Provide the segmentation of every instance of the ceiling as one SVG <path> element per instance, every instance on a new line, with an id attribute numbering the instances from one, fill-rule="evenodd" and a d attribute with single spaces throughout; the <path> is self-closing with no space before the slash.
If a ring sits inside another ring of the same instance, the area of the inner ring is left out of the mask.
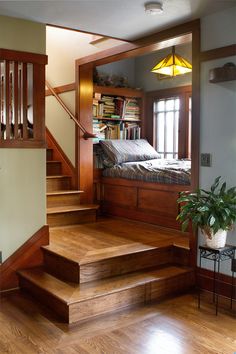
<path id="1" fill-rule="evenodd" d="M 144 7 L 145 0 L 78 0 L 74 1 L 0 1 L 0 15 L 10 16 L 39 22 L 67 27 L 75 29 L 117 38 L 125 40 L 132 40 L 157 32 L 162 29 L 216 12 L 236 5 L 236 0 L 162 0 L 164 12 L 160 15 L 153 16 L 145 14 Z"/>

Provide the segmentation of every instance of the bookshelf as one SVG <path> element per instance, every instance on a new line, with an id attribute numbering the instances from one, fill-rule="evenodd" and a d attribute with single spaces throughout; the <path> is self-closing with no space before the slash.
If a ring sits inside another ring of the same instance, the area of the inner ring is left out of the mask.
<path id="1" fill-rule="evenodd" d="M 103 139 L 136 139 L 141 137 L 141 130 L 143 115 L 143 105 L 144 95 L 143 91 L 127 88 L 119 88 L 107 86 L 94 86 L 93 109 L 93 133 L 97 135 L 97 137 L 94 141 L 96 142 Z"/>

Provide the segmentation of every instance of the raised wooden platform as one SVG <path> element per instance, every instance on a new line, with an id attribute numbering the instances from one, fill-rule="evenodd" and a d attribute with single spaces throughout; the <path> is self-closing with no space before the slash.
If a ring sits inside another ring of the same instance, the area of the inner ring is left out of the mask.
<path id="1" fill-rule="evenodd" d="M 50 230 L 50 245 L 42 248 L 44 255 L 44 268 L 34 268 L 19 272 L 21 287 L 32 293 L 34 297 L 49 306 L 67 322 L 72 323 L 121 308 L 158 299 L 187 290 L 194 284 L 194 271 L 187 266 L 189 253 L 188 244 L 188 236 L 180 232 L 151 225 L 123 219 L 102 219 L 94 223 L 72 226 L 54 228 Z M 180 254 L 179 250 L 185 252 Z"/>

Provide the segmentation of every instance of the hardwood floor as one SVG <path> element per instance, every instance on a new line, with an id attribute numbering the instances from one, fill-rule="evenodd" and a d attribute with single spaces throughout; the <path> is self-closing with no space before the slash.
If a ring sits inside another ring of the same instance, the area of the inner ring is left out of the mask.
<path id="1" fill-rule="evenodd" d="M 203 354 L 233 354 L 236 350 L 236 303 L 234 313 L 221 307 L 217 318 L 214 313 L 214 307 L 206 298 L 202 303 L 202 307 L 198 311 L 196 295 L 191 294 L 183 295 L 172 299 L 168 299 L 163 302 L 139 307 L 104 316 L 88 321 L 83 322 L 78 325 L 69 326 L 57 320 L 51 312 L 42 305 L 37 304 L 27 295 L 17 292 L 2 295 L 0 311 L 0 353 L 17 354 L 34 354 L 38 353 L 45 354 L 116 354 L 192 354 L 196 353 Z"/>

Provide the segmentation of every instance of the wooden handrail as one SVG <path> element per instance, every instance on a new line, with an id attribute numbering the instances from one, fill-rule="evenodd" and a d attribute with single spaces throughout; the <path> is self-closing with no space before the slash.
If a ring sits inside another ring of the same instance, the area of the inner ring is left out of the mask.
<path id="1" fill-rule="evenodd" d="M 76 118 L 72 112 L 69 109 L 60 97 L 55 91 L 52 86 L 51 86 L 47 80 L 45 82 L 47 87 L 52 94 L 57 100 L 61 105 L 66 112 L 67 112 L 70 117 L 84 134 L 83 133 L 83 138 L 86 140 L 90 138 L 96 138 L 96 135 L 93 134 L 88 132 L 80 123 Z"/>

